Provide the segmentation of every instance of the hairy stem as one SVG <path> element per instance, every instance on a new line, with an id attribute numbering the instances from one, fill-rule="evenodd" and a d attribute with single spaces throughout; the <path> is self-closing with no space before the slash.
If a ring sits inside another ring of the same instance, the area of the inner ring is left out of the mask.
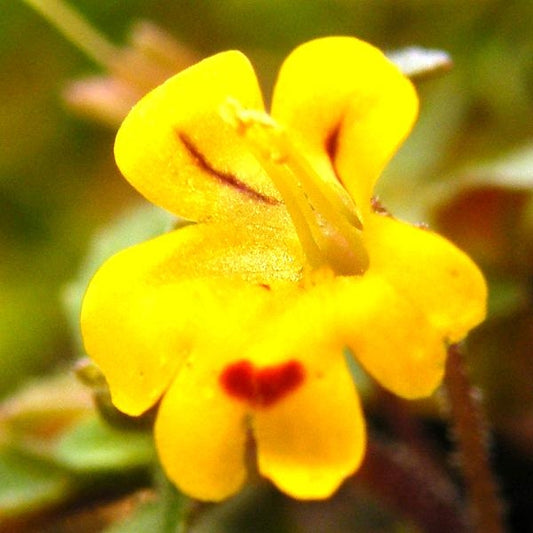
<path id="1" fill-rule="evenodd" d="M 495 482 L 492 476 L 489 463 L 488 442 L 488 434 L 484 417 L 481 409 L 479 392 L 471 386 L 466 372 L 463 355 L 458 345 L 452 345 L 449 349 L 445 382 L 451 418 L 453 425 L 452 429 L 459 449 L 458 453 L 463 472 L 467 494 L 471 526 L 473 530 L 479 533 L 503 533 L 505 530 L 502 519 L 502 507 Z"/>

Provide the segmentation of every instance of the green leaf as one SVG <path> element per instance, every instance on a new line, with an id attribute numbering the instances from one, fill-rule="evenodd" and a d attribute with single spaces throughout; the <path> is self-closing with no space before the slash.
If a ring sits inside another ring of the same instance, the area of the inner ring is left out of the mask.
<path id="1" fill-rule="evenodd" d="M 162 533 L 163 511 L 163 502 L 159 501 L 152 501 L 141 505 L 126 519 L 107 528 L 103 533 L 143 533 L 147 532 L 158 533 Z"/>
<path id="2" fill-rule="evenodd" d="M 67 426 L 94 411 L 90 390 L 77 379 L 72 372 L 65 372 L 30 380 L 13 394 L 0 403 L 0 422 L 19 439 L 34 438 L 46 441 L 51 441 Z"/>
<path id="3" fill-rule="evenodd" d="M 109 426 L 96 416 L 82 422 L 69 432 L 64 435 L 57 445 L 54 456 L 58 463 L 80 473 L 104 472 L 130 470 L 147 466 L 152 462 L 155 456 L 152 434 L 148 433 L 130 430 L 122 431 Z"/>
<path id="4" fill-rule="evenodd" d="M 158 496 L 157 500 L 150 500 L 139 504 L 127 518 L 117 523 L 105 530 L 105 533 L 142 533 L 149 531 L 152 533 L 180 533 L 188 530 L 186 521 L 187 517 L 185 503 L 187 499 L 166 477 L 162 471 L 158 469 L 156 479 L 159 478 L 158 489 Z"/>
<path id="5" fill-rule="evenodd" d="M 47 462 L 28 454 L 9 448 L 0 451 L 0 517 L 13 517 L 26 512 L 35 512 L 65 500 L 70 495 L 70 485 L 67 473 L 63 470 Z"/>
<path id="6" fill-rule="evenodd" d="M 496 278 L 490 279 L 489 284 L 490 288 L 488 305 L 489 311 L 488 315 L 493 319 L 500 318 L 512 315 L 523 309 L 527 309 L 528 303 L 528 287 L 526 281 L 521 282 L 513 278 L 504 278 L 500 276 Z"/>

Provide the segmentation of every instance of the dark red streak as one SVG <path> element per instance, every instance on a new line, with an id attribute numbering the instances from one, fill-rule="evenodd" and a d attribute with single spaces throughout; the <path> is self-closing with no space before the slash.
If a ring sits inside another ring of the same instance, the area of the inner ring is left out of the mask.
<path id="1" fill-rule="evenodd" d="M 206 158 L 197 148 L 188 136 L 181 131 L 175 130 L 178 138 L 190 155 L 197 166 L 208 173 L 222 183 L 233 188 L 255 200 L 272 205 L 276 205 L 281 204 L 279 200 L 273 197 L 260 193 L 246 184 L 230 173 L 220 171 L 214 168 Z"/>

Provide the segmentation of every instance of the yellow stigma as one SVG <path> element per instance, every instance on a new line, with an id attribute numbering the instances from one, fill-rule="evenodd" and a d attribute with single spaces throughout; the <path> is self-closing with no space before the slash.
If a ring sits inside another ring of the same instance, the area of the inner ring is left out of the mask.
<path id="1" fill-rule="evenodd" d="M 319 176 L 307 160 L 298 150 L 290 140 L 284 128 L 269 115 L 261 111 L 244 109 L 236 100 L 229 99 L 221 108 L 221 116 L 228 123 L 242 136 L 271 179 L 281 195 L 294 225 L 303 249 L 312 268 L 331 267 L 337 274 L 344 275 L 362 274 L 368 267 L 368 255 L 362 241 L 361 231 L 362 225 L 356 211 L 356 205 L 349 206 L 334 189 Z"/>

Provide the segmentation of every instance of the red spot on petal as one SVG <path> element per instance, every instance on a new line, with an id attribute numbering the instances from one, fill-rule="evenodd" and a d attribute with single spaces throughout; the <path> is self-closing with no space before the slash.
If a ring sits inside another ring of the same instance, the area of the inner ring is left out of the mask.
<path id="1" fill-rule="evenodd" d="M 279 365 L 260 368 L 255 368 L 251 362 L 246 360 L 242 360 L 232 364 L 225 368 L 220 377 L 221 385 L 228 395 L 247 402 L 254 407 L 268 407 L 285 397 L 301 385 L 305 376 L 304 368 L 300 362 L 293 360 Z"/>
<path id="2" fill-rule="evenodd" d="M 227 393 L 239 399 L 246 400 L 254 397 L 256 388 L 254 376 L 255 372 L 253 365 L 249 361 L 243 360 L 230 365 L 225 369 L 220 377 L 221 384 Z"/>

